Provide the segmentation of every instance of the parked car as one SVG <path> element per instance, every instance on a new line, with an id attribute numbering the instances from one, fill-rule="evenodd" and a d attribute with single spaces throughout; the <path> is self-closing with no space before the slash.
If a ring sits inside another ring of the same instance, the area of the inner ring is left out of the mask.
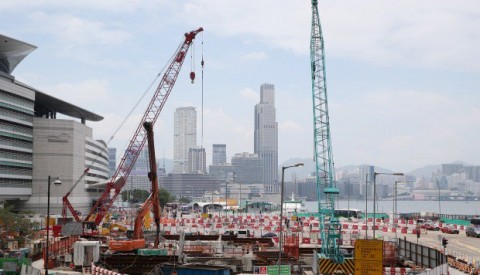
<path id="1" fill-rule="evenodd" d="M 441 231 L 444 233 L 453 234 L 459 234 L 459 230 L 457 229 L 452 225 L 450 225 L 442 227 Z"/>
<path id="2" fill-rule="evenodd" d="M 421 228 L 428 230 L 437 231 L 441 230 L 440 229 L 439 226 L 435 224 L 432 222 L 428 222 L 426 223 L 422 225 L 421 224 Z"/>
<path id="3" fill-rule="evenodd" d="M 466 228 L 466 236 L 469 237 L 480 237 L 480 226 L 476 225 L 473 225 Z"/>

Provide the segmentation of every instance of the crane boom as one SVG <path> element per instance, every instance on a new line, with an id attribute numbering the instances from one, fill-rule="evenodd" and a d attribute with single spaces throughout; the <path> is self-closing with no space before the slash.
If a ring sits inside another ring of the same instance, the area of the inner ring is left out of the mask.
<path id="1" fill-rule="evenodd" d="M 198 33 L 202 32 L 204 28 L 200 28 L 185 34 L 185 39 L 179 46 L 172 61 L 166 70 L 136 130 L 114 174 L 107 184 L 104 192 L 92 208 L 85 220 L 90 220 L 94 217 L 95 224 L 99 225 L 109 209 L 121 191 L 146 141 L 146 132 L 143 128 L 144 122 L 148 121 L 153 125 L 156 121 L 175 83 L 189 48 Z M 116 178 L 123 178 L 120 184 L 115 184 Z"/>
<path id="2" fill-rule="evenodd" d="M 62 216 L 66 221 L 67 215 L 67 209 L 69 209 L 76 222 L 80 222 L 81 220 L 77 212 L 73 207 L 70 202 L 68 198 L 71 193 L 78 184 L 87 174 L 90 168 L 86 168 L 83 173 L 80 177 L 72 186 L 67 193 L 63 196 L 62 200 L 63 202 L 62 212 Z"/>
<path id="3" fill-rule="evenodd" d="M 159 193 L 159 189 L 157 173 L 157 169 L 155 151 L 154 141 L 153 124 L 150 122 L 145 122 L 144 127 L 147 132 L 148 145 L 149 157 L 150 169 L 149 178 L 151 182 L 151 197 L 150 195 L 152 211 L 154 215 L 154 221 L 156 225 L 156 235 L 154 243 L 154 248 L 158 248 L 159 243 L 160 227 L 160 214 Z"/>
<path id="4" fill-rule="evenodd" d="M 311 67 L 314 125 L 314 154 L 316 169 L 316 182 L 318 205 L 318 211 L 320 215 L 320 228 L 322 243 L 321 256 L 339 262 L 343 262 L 343 258 L 340 252 L 337 242 L 341 237 L 341 230 L 339 220 L 334 215 L 334 209 L 336 196 L 340 192 L 336 187 L 334 180 L 335 175 L 333 162 L 329 118 L 326 81 L 325 62 L 324 43 L 318 11 L 318 0 L 312 0 L 312 16 L 310 48 L 311 58 Z"/>

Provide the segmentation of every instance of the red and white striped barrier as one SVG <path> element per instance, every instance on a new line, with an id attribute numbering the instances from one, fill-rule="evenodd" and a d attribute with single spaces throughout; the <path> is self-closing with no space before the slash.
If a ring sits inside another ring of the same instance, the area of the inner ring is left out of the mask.
<path id="1" fill-rule="evenodd" d="M 91 265 L 91 274 L 94 275 L 123 275 L 120 273 L 116 272 L 100 267 L 95 266 L 93 262 Z"/>

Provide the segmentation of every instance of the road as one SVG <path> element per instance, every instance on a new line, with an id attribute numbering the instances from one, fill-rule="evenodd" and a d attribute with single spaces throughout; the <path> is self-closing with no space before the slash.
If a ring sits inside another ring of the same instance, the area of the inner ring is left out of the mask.
<path id="1" fill-rule="evenodd" d="M 441 242 L 442 237 L 444 237 L 449 241 L 446 249 L 447 254 L 455 256 L 466 260 L 470 262 L 473 260 L 478 263 L 480 260 L 480 238 L 466 237 L 465 232 L 460 230 L 460 234 L 447 234 L 440 231 L 423 231 L 417 243 L 434 248 L 443 249 Z M 398 238 L 402 238 L 406 237 L 407 240 L 411 242 L 417 242 L 417 234 L 397 234 Z M 395 233 L 381 232 L 376 231 L 376 235 L 384 236 L 385 240 L 395 238 Z"/>

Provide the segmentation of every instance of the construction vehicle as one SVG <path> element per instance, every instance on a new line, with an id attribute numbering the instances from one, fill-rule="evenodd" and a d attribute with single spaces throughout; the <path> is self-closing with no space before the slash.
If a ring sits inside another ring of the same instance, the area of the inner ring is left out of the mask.
<path id="1" fill-rule="evenodd" d="M 130 141 L 128 146 L 124 153 L 116 170 L 112 177 L 107 183 L 104 192 L 91 209 L 89 213 L 83 221 L 93 221 L 95 225 L 99 225 L 120 193 L 146 141 L 146 132 L 143 128 L 143 124 L 147 121 L 154 125 L 170 93 L 174 86 L 187 53 L 197 34 L 203 31 L 203 27 L 199 29 L 186 33 L 184 39 L 177 49 L 170 64 L 166 69 L 148 106 L 134 134 Z M 190 78 L 193 80 L 195 76 L 194 72 L 190 72 Z M 73 207 L 68 207 L 72 213 L 77 213 Z"/>
<path id="2" fill-rule="evenodd" d="M 133 235 L 131 240 L 110 240 L 109 245 L 109 249 L 113 251 L 120 251 L 124 252 L 129 251 L 133 251 L 145 247 L 146 243 L 144 237 L 142 226 L 144 217 L 150 214 L 151 208 L 154 215 L 154 219 L 156 226 L 156 235 L 154 245 L 158 249 L 160 229 L 160 216 L 159 193 L 156 162 L 154 142 L 153 125 L 151 122 L 145 122 L 144 127 L 147 133 L 150 170 L 148 176 L 151 182 L 151 186 L 152 190 L 150 195 L 139 210 L 135 219 Z"/>
<path id="3" fill-rule="evenodd" d="M 314 158 L 316 166 L 316 183 L 318 206 L 318 210 L 320 218 L 320 231 L 322 243 L 320 257 L 330 259 L 337 263 L 343 263 L 344 260 L 339 248 L 338 244 L 341 238 L 341 226 L 338 217 L 335 217 L 334 209 L 336 197 L 339 193 L 339 189 L 335 186 L 334 177 L 335 173 L 332 152 L 329 119 L 326 81 L 325 62 L 324 43 L 318 11 L 318 0 L 312 0 L 312 17 L 310 46 L 311 62 L 311 74 L 313 101 L 314 135 Z"/>
<path id="4" fill-rule="evenodd" d="M 103 223 L 102 226 L 103 226 L 101 230 L 100 231 L 100 235 L 104 236 L 108 236 L 109 235 L 113 232 L 115 231 L 122 232 L 127 232 L 127 228 L 124 226 L 120 224 L 116 223 L 108 224 L 110 223 Z"/>

